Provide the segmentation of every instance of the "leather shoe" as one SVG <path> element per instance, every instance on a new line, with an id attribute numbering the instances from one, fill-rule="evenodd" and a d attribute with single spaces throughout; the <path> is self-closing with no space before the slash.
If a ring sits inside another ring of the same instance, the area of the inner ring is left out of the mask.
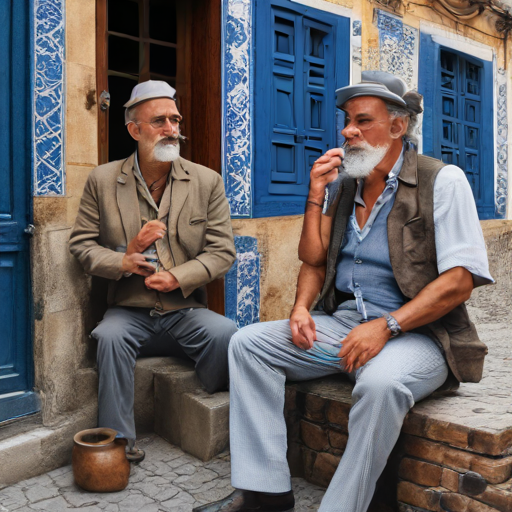
<path id="1" fill-rule="evenodd" d="M 294 499 L 292 491 L 284 495 L 276 496 L 270 496 L 265 494 L 252 491 L 236 490 L 225 498 L 216 502 L 194 508 L 193 512 L 294 512 Z"/>

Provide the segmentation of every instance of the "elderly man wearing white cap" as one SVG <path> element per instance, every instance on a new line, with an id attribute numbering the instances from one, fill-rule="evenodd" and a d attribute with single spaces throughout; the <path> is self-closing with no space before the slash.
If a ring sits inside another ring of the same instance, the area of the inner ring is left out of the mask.
<path id="1" fill-rule="evenodd" d="M 236 328 L 233 322 L 207 309 L 205 285 L 228 272 L 236 256 L 231 226 L 229 207 L 225 196 L 222 178 L 217 172 L 180 158 L 180 115 L 175 102 L 175 90 L 163 81 L 146 81 L 135 86 L 126 107 L 125 119 L 128 131 L 137 142 L 137 151 L 126 159 L 102 165 L 92 171 L 86 183 L 77 218 L 70 239 L 70 252 L 79 259 L 86 272 L 109 280 L 108 301 L 109 307 L 103 319 L 93 331 L 91 336 L 98 340 L 97 360 L 99 379 L 99 426 L 112 428 L 128 441 L 127 457 L 136 463 L 144 458 L 144 452 L 135 447 L 134 400 L 134 366 L 137 357 L 162 355 L 187 357 L 194 361 L 197 375 L 209 393 L 226 388 L 228 381 L 227 349 L 229 341 Z"/>
<path id="2" fill-rule="evenodd" d="M 363 83 L 337 90 L 337 106 L 346 112 L 345 149 L 332 149 L 313 165 L 299 255 L 302 261 L 295 304 L 289 321 L 256 324 L 244 328 L 232 337 L 229 352 L 231 387 L 230 419 L 232 484 L 238 490 L 223 500 L 194 510 L 203 512 L 292 511 L 294 502 L 286 456 L 287 440 L 283 413 L 286 378 L 297 382 L 343 372 L 355 383 L 348 427 L 348 445 L 320 506 L 320 512 L 365 512 L 370 505 L 377 481 L 398 438 L 405 416 L 414 403 L 441 387 L 457 386 L 459 381 L 480 381 L 486 348 L 480 341 L 463 305 L 474 287 L 491 282 L 484 242 L 471 189 L 461 169 L 418 154 L 415 143 L 411 137 L 422 96 L 406 90 L 404 82 L 385 72 L 363 72 Z M 316 312 L 309 311 L 320 293 Z"/>

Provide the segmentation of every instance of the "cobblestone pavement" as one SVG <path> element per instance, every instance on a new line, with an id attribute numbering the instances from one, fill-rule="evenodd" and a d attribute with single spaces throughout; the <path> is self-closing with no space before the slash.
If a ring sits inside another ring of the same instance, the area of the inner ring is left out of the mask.
<path id="1" fill-rule="evenodd" d="M 189 455 L 154 434 L 141 440 L 138 445 L 146 450 L 146 460 L 137 466 L 133 465 L 128 486 L 125 490 L 115 493 L 92 493 L 82 490 L 74 484 L 71 466 L 66 466 L 0 490 L 0 512 L 58 512 L 68 510 L 77 510 L 84 512 L 190 512 L 194 506 L 220 499 L 232 492 L 230 484 L 230 465 L 228 453 L 222 454 L 209 462 L 205 463 Z M 293 487 L 297 503 L 295 512 L 316 511 L 324 493 L 323 489 L 308 483 L 304 479 L 293 478 Z"/>

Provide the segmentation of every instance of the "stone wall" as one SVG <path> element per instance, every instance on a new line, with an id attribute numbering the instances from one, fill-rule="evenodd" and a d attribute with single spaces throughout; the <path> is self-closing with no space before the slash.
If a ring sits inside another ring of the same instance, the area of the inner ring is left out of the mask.
<path id="1" fill-rule="evenodd" d="M 64 158 L 65 184 L 64 195 L 39 195 L 34 197 L 34 222 L 36 229 L 32 249 L 32 275 L 35 316 L 34 340 L 35 385 L 41 396 L 43 422 L 45 426 L 55 426 L 72 421 L 94 425 L 96 420 L 96 405 L 97 383 L 94 348 L 87 336 L 97 319 L 98 313 L 91 305 L 91 283 L 76 260 L 69 254 L 67 242 L 76 214 L 85 181 L 89 173 L 97 164 L 97 113 L 95 101 L 96 77 L 95 31 L 96 27 L 95 0 L 67 0 L 65 6 L 66 28 L 66 72 L 64 86 L 66 100 L 61 103 L 65 108 L 65 124 L 62 128 L 65 144 Z"/>

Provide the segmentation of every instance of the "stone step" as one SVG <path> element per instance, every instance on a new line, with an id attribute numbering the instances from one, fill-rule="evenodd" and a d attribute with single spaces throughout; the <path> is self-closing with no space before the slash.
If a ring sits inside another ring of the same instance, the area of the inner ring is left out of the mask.
<path id="1" fill-rule="evenodd" d="M 195 372 L 193 363 L 175 358 L 156 357 L 137 360 L 135 375 L 135 418 L 137 433 L 153 431 L 171 443 L 180 447 L 185 451 L 206 462 L 226 449 L 229 443 L 229 392 L 221 392 L 210 395 L 204 389 Z"/>

